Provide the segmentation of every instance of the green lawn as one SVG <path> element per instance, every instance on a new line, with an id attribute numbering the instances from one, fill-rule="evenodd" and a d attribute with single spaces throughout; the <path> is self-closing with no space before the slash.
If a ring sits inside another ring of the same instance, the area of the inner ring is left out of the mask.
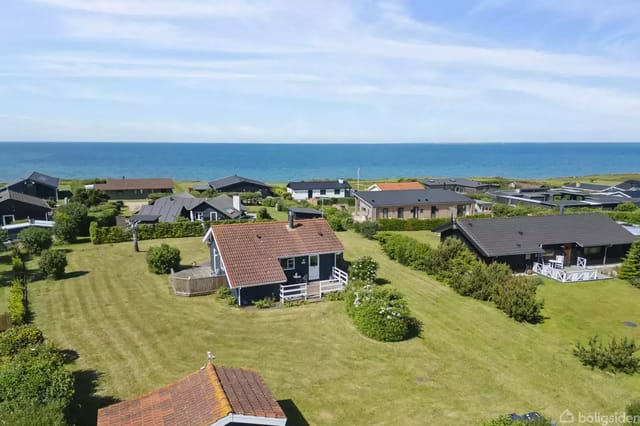
<path id="1" fill-rule="evenodd" d="M 640 330 L 622 326 L 622 320 L 640 322 L 640 291 L 618 280 L 575 285 L 546 282 L 540 289 L 548 319 L 541 325 L 520 324 L 508 318 L 490 304 L 464 298 L 425 275 L 394 263 L 383 255 L 377 243 L 350 232 L 338 234 L 345 245 L 347 260 L 370 254 L 380 263 L 380 274 L 405 294 L 415 315 L 424 323 L 423 337 L 400 343 L 379 343 L 361 337 L 346 316 L 341 302 L 326 302 L 292 308 L 266 310 L 238 309 L 222 305 L 214 297 L 178 298 L 171 294 L 166 276 L 155 276 L 146 271 L 143 253 L 132 253 L 131 243 L 97 246 L 78 244 L 68 256 L 71 278 L 58 282 L 35 282 L 29 287 L 36 325 L 62 347 L 76 350 L 79 356 L 74 366 L 82 377 L 99 377 L 96 397 L 85 401 L 83 422 L 95 416 L 95 407 L 107 397 L 130 399 L 176 380 L 198 369 L 205 361 L 207 351 L 213 351 L 219 364 L 256 369 L 261 373 L 278 400 L 291 400 L 310 424 L 344 425 L 357 424 L 413 424 L 464 425 L 503 413 L 537 410 L 557 419 L 562 410 L 605 413 L 623 410 L 628 400 L 640 390 L 640 377 L 614 376 L 583 368 L 570 352 L 573 343 L 597 333 L 601 335 L 627 335 L 640 341 Z M 207 250 L 198 237 L 167 241 L 182 250 L 183 264 L 207 259 Z M 142 251 L 162 241 L 141 241 Z"/>
<path id="2" fill-rule="evenodd" d="M 280 221 L 284 221 L 288 220 L 288 212 L 286 211 L 278 211 L 273 207 L 252 206 L 248 206 L 248 212 L 251 213 L 257 213 L 260 209 L 265 208 L 266 208 L 271 217 L 276 220 Z"/>

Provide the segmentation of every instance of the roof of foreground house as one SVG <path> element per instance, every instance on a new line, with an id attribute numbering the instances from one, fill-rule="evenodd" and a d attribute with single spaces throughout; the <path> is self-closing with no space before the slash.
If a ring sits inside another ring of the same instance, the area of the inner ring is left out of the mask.
<path id="1" fill-rule="evenodd" d="M 381 191 L 360 191 L 355 193 L 355 196 L 373 207 L 392 206 L 425 205 L 449 203 L 473 203 L 473 200 L 465 196 L 450 190 L 438 189 L 423 189 L 421 190 L 403 190 Z"/>
<path id="2" fill-rule="evenodd" d="M 205 367 L 174 383 L 132 400 L 120 402 L 98 410 L 97 425 L 102 426 L 132 425 L 222 425 L 233 423 L 254 424 L 266 424 L 251 421 L 270 419 L 272 424 L 285 425 L 286 417 L 259 374 L 250 370 L 218 366 L 207 362 Z"/>
<path id="3" fill-rule="evenodd" d="M 458 229 L 484 256 L 492 257 L 523 254 L 540 253 L 544 252 L 541 246 L 571 243 L 575 243 L 583 247 L 591 247 L 634 243 L 636 237 L 604 214 L 576 214 L 577 215 L 530 216 L 476 219 L 460 219 L 434 230 L 438 232 L 450 229 Z"/>
<path id="4" fill-rule="evenodd" d="M 331 228 L 326 220 L 322 219 L 297 220 L 293 229 L 288 228 L 288 222 L 263 222 L 221 225 L 213 225 L 205 237 L 207 241 L 212 234 L 220 253 L 230 287 L 243 287 L 286 282 L 287 279 L 280 263 L 281 258 L 312 254 L 335 253 L 344 251 L 344 247 Z"/>
<path id="5" fill-rule="evenodd" d="M 122 178 L 108 178 L 105 184 L 93 184 L 94 189 L 106 191 L 127 190 L 144 190 L 167 189 L 173 189 L 174 183 L 171 178 L 139 178 L 134 179 Z"/>
<path id="6" fill-rule="evenodd" d="M 22 203 L 31 205 L 51 210 L 51 208 L 45 200 L 25 194 L 9 190 L 0 192 L 0 203 L 10 200 L 17 201 Z"/>
<path id="7" fill-rule="evenodd" d="M 236 175 L 232 175 L 234 176 L 230 176 L 213 180 L 209 182 L 209 186 L 213 189 L 217 191 L 223 191 L 226 187 L 240 183 L 250 183 L 260 187 L 269 188 L 269 186 L 263 182 L 256 180 L 251 179 Z"/>
<path id="8" fill-rule="evenodd" d="M 370 188 L 377 188 L 381 191 L 394 190 L 423 190 L 424 186 L 419 182 L 383 182 L 374 184 Z"/>

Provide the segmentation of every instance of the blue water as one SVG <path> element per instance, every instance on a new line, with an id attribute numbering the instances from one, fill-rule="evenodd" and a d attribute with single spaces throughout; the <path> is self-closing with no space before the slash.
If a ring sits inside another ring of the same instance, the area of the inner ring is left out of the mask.
<path id="1" fill-rule="evenodd" d="M 21 143 L 0 143 L 0 181 L 7 181 L 34 171 L 65 178 L 116 177 L 172 177 L 177 180 L 208 180 L 234 174 L 270 182 L 283 182 L 294 180 L 344 177 L 354 179 L 359 168 L 361 179 L 428 176 L 499 176 L 517 178 L 536 178 L 595 174 L 640 172 L 640 144 L 618 143 L 601 143 L 415 144 L 237 144 L 145 143 Z"/>

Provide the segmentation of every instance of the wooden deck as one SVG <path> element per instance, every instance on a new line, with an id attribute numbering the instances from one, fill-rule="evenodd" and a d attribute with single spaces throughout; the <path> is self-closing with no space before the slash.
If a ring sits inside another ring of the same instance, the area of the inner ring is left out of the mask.
<path id="1" fill-rule="evenodd" d="M 552 264 L 548 264 L 535 262 L 533 265 L 533 271 L 538 274 L 564 283 L 590 281 L 608 279 L 612 277 L 600 273 L 596 267 L 577 266 L 577 265 L 561 268 L 554 267 Z"/>
<path id="2" fill-rule="evenodd" d="M 327 280 L 314 281 L 306 283 L 280 285 L 280 302 L 288 302 L 301 300 L 310 301 L 317 301 L 321 300 L 323 295 L 331 292 L 342 291 L 346 286 L 348 282 L 348 274 L 338 268 L 334 267 L 332 271 L 331 277 Z"/>

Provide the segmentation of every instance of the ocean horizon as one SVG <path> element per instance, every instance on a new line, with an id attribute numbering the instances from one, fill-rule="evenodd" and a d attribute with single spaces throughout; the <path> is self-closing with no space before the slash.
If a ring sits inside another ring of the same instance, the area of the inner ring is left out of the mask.
<path id="1" fill-rule="evenodd" d="M 500 176 L 510 178 L 532 178 L 565 177 L 614 173 L 634 173 L 640 171 L 640 143 L 626 142 L 473 142 L 455 143 L 449 142 L 351 143 L 261 143 L 239 142 L 230 143 L 178 142 L 0 142 L 0 181 L 10 181 L 34 170 L 60 178 L 129 177 L 171 177 L 177 180 L 208 180 L 235 174 L 270 182 L 283 182 L 298 180 L 348 178 L 374 179 L 431 176 L 435 177 Z"/>

